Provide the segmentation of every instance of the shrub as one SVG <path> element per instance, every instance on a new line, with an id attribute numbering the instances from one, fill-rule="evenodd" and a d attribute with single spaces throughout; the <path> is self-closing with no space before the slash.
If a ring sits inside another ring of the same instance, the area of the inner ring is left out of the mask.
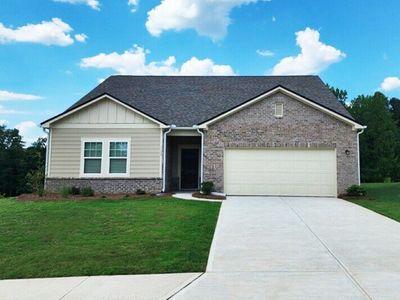
<path id="1" fill-rule="evenodd" d="M 44 192 L 44 168 L 40 168 L 36 170 L 29 172 L 26 176 L 27 185 L 27 189 L 30 193 L 31 192 L 37 193 L 40 197 L 43 196 Z"/>
<path id="2" fill-rule="evenodd" d="M 214 183 L 211 181 L 206 181 L 201 183 L 201 193 L 202 193 L 206 195 L 210 195 L 214 188 Z"/>
<path id="3" fill-rule="evenodd" d="M 92 188 L 90 187 L 84 187 L 80 189 L 80 195 L 84 197 L 89 197 L 94 195 L 94 192 Z"/>
<path id="4" fill-rule="evenodd" d="M 139 188 L 139 189 L 136 190 L 136 194 L 139 195 L 143 195 L 147 193 L 143 190 Z"/>
<path id="5" fill-rule="evenodd" d="M 61 187 L 59 192 L 62 197 L 66 197 L 72 193 L 72 191 L 71 187 L 67 186 L 63 186 Z"/>
<path id="6" fill-rule="evenodd" d="M 353 185 L 346 189 L 348 195 L 351 196 L 365 196 L 367 194 L 366 190 L 362 187 L 358 185 Z"/>
<path id="7" fill-rule="evenodd" d="M 43 197 L 43 196 L 45 193 L 44 186 L 39 186 L 41 187 L 38 187 L 37 191 L 36 191 L 39 197 Z"/>
<path id="8" fill-rule="evenodd" d="M 80 193 L 81 192 L 79 187 L 73 186 L 71 188 L 71 194 L 74 195 L 79 195 Z"/>
<path id="9" fill-rule="evenodd" d="M 392 181 L 391 177 L 385 177 L 384 179 L 384 183 L 391 183 Z"/>

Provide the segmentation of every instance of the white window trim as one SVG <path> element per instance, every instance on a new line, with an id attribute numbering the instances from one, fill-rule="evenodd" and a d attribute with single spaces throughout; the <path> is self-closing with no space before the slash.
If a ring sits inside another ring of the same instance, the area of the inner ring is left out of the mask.
<path id="1" fill-rule="evenodd" d="M 284 107 L 283 103 L 275 103 L 274 106 L 274 116 L 277 118 L 282 118 L 283 116 Z M 279 104 L 282 108 L 282 110 L 280 114 L 277 113 L 277 107 Z"/>
<path id="2" fill-rule="evenodd" d="M 93 178 L 102 178 L 125 177 L 130 177 L 130 168 L 131 162 L 130 158 L 131 152 L 131 138 L 81 138 L 81 148 L 80 171 L 80 177 Z M 84 146 L 86 142 L 102 142 L 102 157 L 100 157 L 101 161 L 101 173 L 84 173 Z M 127 160 L 126 173 L 109 173 L 110 158 L 109 153 L 110 142 L 127 142 Z"/>

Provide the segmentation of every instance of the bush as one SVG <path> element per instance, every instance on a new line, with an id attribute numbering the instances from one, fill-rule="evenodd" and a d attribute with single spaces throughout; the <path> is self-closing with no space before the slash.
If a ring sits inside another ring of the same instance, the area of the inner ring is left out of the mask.
<path id="1" fill-rule="evenodd" d="M 85 197 L 89 197 L 94 195 L 94 192 L 92 188 L 90 187 L 83 187 L 82 189 L 81 187 L 80 194 L 81 196 Z"/>
<path id="2" fill-rule="evenodd" d="M 351 196 L 365 196 L 367 194 L 366 190 L 362 187 L 358 185 L 353 185 L 346 189 L 348 195 Z"/>
<path id="3" fill-rule="evenodd" d="M 37 193 L 40 197 L 43 196 L 44 192 L 44 176 L 45 178 L 44 172 L 44 168 L 40 168 L 36 170 L 30 172 L 26 175 L 27 187 L 27 191 Z"/>
<path id="4" fill-rule="evenodd" d="M 136 194 L 139 195 L 143 195 L 147 193 L 143 190 L 139 188 L 139 189 L 136 190 Z"/>
<path id="5" fill-rule="evenodd" d="M 384 183 L 391 183 L 392 181 L 391 177 L 385 177 L 384 179 Z"/>
<path id="6" fill-rule="evenodd" d="M 201 193 L 202 193 L 206 195 L 210 195 L 214 188 L 214 183 L 211 181 L 206 181 L 201 183 Z"/>
<path id="7" fill-rule="evenodd" d="M 81 192 L 80 188 L 75 186 L 72 186 L 71 189 L 71 194 L 74 195 L 79 195 Z"/>
<path id="8" fill-rule="evenodd" d="M 62 186 L 59 192 L 62 197 L 66 197 L 71 194 L 72 194 L 72 188 L 68 186 Z"/>

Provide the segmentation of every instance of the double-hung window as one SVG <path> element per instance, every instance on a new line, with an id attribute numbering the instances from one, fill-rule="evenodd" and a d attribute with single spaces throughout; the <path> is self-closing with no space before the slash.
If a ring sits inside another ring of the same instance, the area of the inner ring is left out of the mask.
<path id="1" fill-rule="evenodd" d="M 115 142 L 113 141 L 109 143 L 109 173 L 112 174 L 125 174 L 127 171 L 127 167 L 128 143 L 126 142 Z"/>
<path id="2" fill-rule="evenodd" d="M 83 169 L 85 174 L 101 174 L 102 172 L 102 142 L 84 142 L 84 162 L 83 160 L 84 165 Z"/>
<path id="3" fill-rule="evenodd" d="M 108 177 L 129 176 L 130 146 L 130 139 L 82 139 L 81 177 Z"/>

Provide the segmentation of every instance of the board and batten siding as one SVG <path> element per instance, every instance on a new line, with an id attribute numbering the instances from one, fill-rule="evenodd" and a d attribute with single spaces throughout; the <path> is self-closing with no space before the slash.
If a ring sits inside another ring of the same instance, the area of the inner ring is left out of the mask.
<path id="1" fill-rule="evenodd" d="M 91 124 L 95 125 L 100 124 L 134 124 L 138 125 L 142 124 L 143 126 L 150 127 L 159 128 L 159 126 L 145 117 L 114 101 L 106 99 L 103 99 L 99 101 L 73 113 L 53 125 L 55 127 L 69 127 L 68 124 Z"/>
<path id="2" fill-rule="evenodd" d="M 160 177 L 161 173 L 161 156 L 162 130 L 159 125 L 132 111 L 110 100 L 101 100 L 51 125 L 51 137 L 49 173 L 47 177 L 54 178 L 79 178 L 80 174 L 81 154 L 81 147 L 82 139 L 119 139 L 130 139 L 130 178 L 151 178 Z M 104 126 L 98 127 L 101 123 Z"/>

